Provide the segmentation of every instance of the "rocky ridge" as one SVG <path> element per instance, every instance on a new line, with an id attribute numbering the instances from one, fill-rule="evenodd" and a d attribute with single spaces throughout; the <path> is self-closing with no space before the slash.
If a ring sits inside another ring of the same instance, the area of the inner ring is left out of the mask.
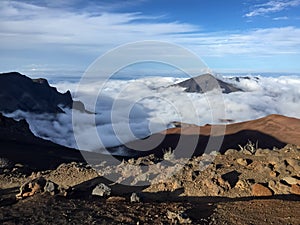
<path id="1" fill-rule="evenodd" d="M 0 74 L 0 112 L 11 113 L 17 110 L 20 110 L 25 112 L 40 113 L 60 113 L 64 112 L 63 108 L 74 108 L 85 112 L 84 104 L 79 101 L 73 101 L 72 97 L 70 92 L 62 93 L 58 92 L 55 87 L 51 87 L 46 79 L 32 79 L 28 77 L 17 72 L 12 72 L 8 73 L 4 73 Z"/>
<path id="2" fill-rule="evenodd" d="M 226 211 L 223 205 L 227 202 L 234 205 L 238 204 L 233 199 L 247 199 L 253 202 L 253 205 L 260 204 L 281 204 L 281 201 L 287 201 L 286 205 L 292 204 L 294 211 L 300 208 L 300 204 L 296 200 L 300 200 L 300 148 L 294 145 L 288 145 L 281 149 L 256 149 L 250 152 L 248 148 L 230 149 L 223 154 L 214 152 L 190 159 L 177 159 L 172 156 L 172 152 L 165 152 L 164 160 L 156 158 L 152 155 L 126 161 L 122 161 L 117 165 L 110 165 L 105 159 L 99 165 L 89 165 L 82 163 L 65 163 L 52 170 L 34 172 L 29 175 L 24 174 L 20 165 L 16 170 L 16 165 L 1 174 L 0 191 L 2 195 L 0 205 L 16 205 L 41 204 L 37 202 L 57 201 L 61 204 L 77 204 L 94 205 L 96 199 L 109 208 L 113 203 L 115 208 L 122 207 L 117 205 L 121 203 L 130 208 L 135 208 L 137 203 L 140 207 L 138 211 L 121 211 L 122 218 L 118 217 L 118 222 L 139 222 L 149 224 L 154 221 L 182 224 L 190 223 L 195 224 L 220 224 L 220 220 L 227 220 L 236 216 L 233 212 Z M 283 221 L 295 224 L 300 221 L 300 217 L 295 213 Z M 158 214 L 157 210 L 151 209 L 154 214 L 145 214 L 145 210 L 151 205 L 159 208 L 162 214 Z M 199 211 L 201 207 L 207 208 L 208 212 L 193 212 L 195 206 Z M 281 224 L 282 220 L 268 218 L 268 222 L 276 221 L 272 224 Z M 267 209 L 256 206 L 259 212 Z M 12 200 L 14 195 L 23 200 Z M 216 209 L 209 213 L 209 206 Z M 260 198 L 270 199 L 262 203 Z M 0 211 L 0 221 L 4 211 Z M 97 218 L 101 221 L 105 221 L 105 218 Z M 109 180 L 110 176 L 118 179 Z M 284 215 L 289 212 L 281 210 Z M 68 214 L 70 219 L 76 217 Z M 102 215 L 101 207 L 97 205 Z M 248 210 L 248 206 L 241 204 Z M 5 190 L 14 190 L 9 193 Z M 164 202 L 169 202 L 163 206 Z"/>

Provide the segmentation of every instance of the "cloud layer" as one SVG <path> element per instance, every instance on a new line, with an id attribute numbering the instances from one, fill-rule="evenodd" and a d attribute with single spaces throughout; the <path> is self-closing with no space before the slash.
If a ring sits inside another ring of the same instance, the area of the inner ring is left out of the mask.
<path id="1" fill-rule="evenodd" d="M 104 146 L 108 147 L 118 145 L 168 128 L 171 121 L 178 121 L 202 125 L 209 123 L 216 123 L 220 119 L 230 119 L 236 122 L 254 119 L 275 113 L 300 118 L 300 92 L 299 88 L 300 82 L 300 77 L 262 77 L 257 78 L 235 80 L 228 77 L 222 78 L 226 81 L 233 83 L 246 91 L 244 92 L 237 92 L 223 95 L 225 105 L 224 118 L 212 118 L 212 111 L 211 104 L 203 94 L 183 92 L 183 88 L 167 87 L 172 84 L 184 80 L 180 78 L 165 77 L 146 78 L 128 81 L 120 80 L 110 80 L 99 95 L 99 83 L 88 84 L 77 97 L 84 102 L 90 111 L 95 107 L 89 104 L 90 95 L 98 95 L 98 101 L 96 107 L 97 116 L 76 111 L 66 110 L 66 114 L 61 114 L 56 117 L 45 115 L 35 115 L 18 111 L 8 116 L 16 118 L 26 118 L 30 125 L 31 130 L 37 135 L 63 145 L 71 147 L 77 147 L 72 128 L 76 127 L 75 131 L 79 133 L 76 139 L 85 150 L 95 151 Z M 57 84 L 59 90 L 63 91 L 69 88 L 74 93 L 77 88 L 76 83 L 64 83 Z M 94 133 L 95 127 L 98 133 Z M 74 122 L 74 113 L 76 118 Z"/>

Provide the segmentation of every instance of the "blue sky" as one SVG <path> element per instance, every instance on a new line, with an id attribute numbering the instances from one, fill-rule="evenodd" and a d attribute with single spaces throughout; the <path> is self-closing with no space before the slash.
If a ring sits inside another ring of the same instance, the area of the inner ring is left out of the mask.
<path id="1" fill-rule="evenodd" d="M 98 57 L 107 51 L 120 45 L 135 41 L 152 40 L 164 41 L 180 45 L 192 51 L 198 56 L 215 72 L 275 72 L 300 73 L 300 0 L 229 0 L 225 1 L 215 0 L 154 0 L 92 1 L 76 0 L 70 1 L 56 0 L 37 0 L 11 1 L 1 0 L 0 5 L 0 71 L 20 71 L 29 75 L 33 74 L 44 75 L 80 75 Z"/>

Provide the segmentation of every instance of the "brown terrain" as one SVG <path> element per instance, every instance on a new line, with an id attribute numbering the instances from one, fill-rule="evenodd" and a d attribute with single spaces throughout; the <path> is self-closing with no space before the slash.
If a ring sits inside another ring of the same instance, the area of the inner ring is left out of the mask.
<path id="1" fill-rule="evenodd" d="M 253 138 L 245 144 L 233 149 L 228 149 L 221 154 L 217 152 L 210 152 L 189 158 L 178 157 L 171 149 L 165 148 L 162 158 L 152 155 L 126 160 L 120 160 L 118 164 L 111 164 L 108 158 L 98 155 L 98 164 L 89 165 L 81 161 L 71 162 L 70 158 L 58 166 L 47 169 L 43 169 L 30 165 L 31 161 L 26 164 L 21 158 L 17 159 L 19 152 L 15 155 L 13 163 L 8 157 L 1 157 L 0 176 L 0 223 L 5 224 L 146 224 L 300 224 L 300 150 L 298 141 L 300 120 L 276 115 L 272 115 L 261 119 L 227 126 L 224 141 L 233 139 L 226 139 L 226 135 L 233 135 L 237 140 L 243 137 L 236 135 L 245 129 L 265 134 L 286 147 L 269 149 L 257 147 Z M 167 130 L 165 134 L 172 135 L 181 133 L 185 135 L 199 135 L 199 127 L 184 125 L 183 127 Z M 46 156 L 52 157 L 50 153 L 40 148 L 40 153 L 36 155 L 30 152 L 32 161 L 47 162 Z M 208 135 L 210 130 L 210 124 L 200 128 L 201 135 Z M 73 152 L 69 153 L 63 149 L 59 149 L 66 155 L 73 156 Z M 14 148 L 11 148 L 9 157 L 13 157 Z M 265 144 L 272 146 L 273 142 Z"/>
<path id="2" fill-rule="evenodd" d="M 176 123 L 176 127 L 167 130 L 160 133 L 154 134 L 147 138 L 146 139 L 134 141 L 125 145 L 129 150 L 133 149 L 138 151 L 141 155 L 145 150 L 147 154 L 152 153 L 161 157 L 162 153 L 162 149 L 173 149 L 176 155 L 180 157 L 195 156 L 201 155 L 205 152 L 218 151 L 223 154 L 229 149 L 240 149 L 240 146 L 244 146 L 250 141 L 255 144 L 257 148 L 267 148 L 271 149 L 274 147 L 281 148 L 288 144 L 300 145 L 300 119 L 273 114 L 266 117 L 255 120 L 225 125 L 210 125 L 200 126 L 184 124 L 180 127 L 180 123 Z M 154 143 L 159 143 L 156 145 L 152 144 Z"/>
<path id="3" fill-rule="evenodd" d="M 112 156 L 86 152 L 61 146 L 34 136 L 25 120 L 16 121 L 0 114 L 0 224 L 250 224 L 300 224 L 300 119 L 276 115 L 270 115 L 260 119 L 226 125 L 213 125 L 199 126 L 174 122 L 175 127 L 141 140 L 132 142 L 120 147 L 132 154 L 132 157 Z M 63 94 L 58 92 L 43 79 L 34 80 L 17 73 L 0 74 L 0 112 L 12 112 L 17 109 L 37 113 L 64 113 L 60 106 L 71 107 L 75 104 L 82 112 L 86 112 L 82 103 L 73 101 L 69 92 Z M 241 91 L 234 87 L 218 82 L 226 92 Z M 202 85 L 201 89 L 211 89 L 210 85 Z M 202 91 L 192 82 L 193 90 Z M 211 78 L 207 75 L 203 82 Z"/>

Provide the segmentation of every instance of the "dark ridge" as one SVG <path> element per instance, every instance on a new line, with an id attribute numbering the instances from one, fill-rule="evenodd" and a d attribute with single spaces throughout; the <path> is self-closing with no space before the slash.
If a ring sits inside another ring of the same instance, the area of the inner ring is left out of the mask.
<path id="1" fill-rule="evenodd" d="M 42 139 L 37 137 L 30 131 L 28 123 L 24 120 L 16 121 L 14 119 L 8 118 L 0 114 L 0 158 L 4 158 L 13 163 L 20 163 L 28 166 L 34 170 L 43 170 L 54 169 L 62 163 L 75 162 L 81 162 L 85 163 L 87 158 L 90 163 L 94 161 L 99 163 L 107 158 L 107 156 L 101 154 L 81 151 L 59 145 L 47 140 Z"/>
<path id="2" fill-rule="evenodd" d="M 66 93 L 62 93 L 58 92 L 56 88 L 50 86 L 47 80 L 42 78 L 36 79 L 31 79 L 28 77 L 17 72 L 12 72 L 8 73 L 4 73 L 0 74 L 0 111 L 2 112 L 11 113 L 17 110 L 21 110 L 26 112 L 41 113 L 61 113 L 65 112 L 60 108 L 63 107 L 72 108 L 74 104 L 75 108 L 84 111 L 84 107 L 83 103 L 72 100 L 71 94 L 68 90 Z"/>

